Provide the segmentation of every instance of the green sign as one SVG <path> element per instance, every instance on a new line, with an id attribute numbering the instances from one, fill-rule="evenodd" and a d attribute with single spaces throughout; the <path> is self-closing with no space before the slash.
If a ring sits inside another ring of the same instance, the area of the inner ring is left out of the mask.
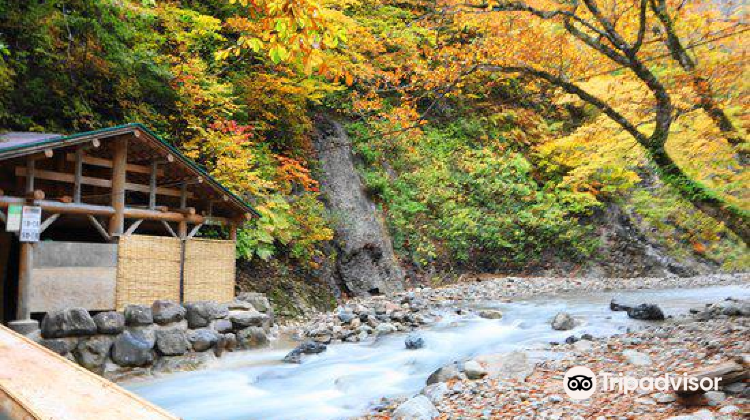
<path id="1" fill-rule="evenodd" d="M 22 205 L 10 205 L 8 208 L 8 213 L 6 225 L 6 231 L 11 232 L 19 232 L 21 225 Z"/>

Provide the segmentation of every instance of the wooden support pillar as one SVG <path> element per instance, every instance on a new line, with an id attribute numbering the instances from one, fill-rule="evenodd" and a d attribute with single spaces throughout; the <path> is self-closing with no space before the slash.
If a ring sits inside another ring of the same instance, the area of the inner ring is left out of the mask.
<path id="1" fill-rule="evenodd" d="M 75 168 L 74 181 L 73 200 L 76 204 L 81 202 L 81 186 L 83 163 L 83 148 L 78 148 L 75 153 Z"/>
<path id="2" fill-rule="evenodd" d="M 109 237 L 115 237 L 120 236 L 124 231 L 125 197 L 126 172 L 127 166 L 127 139 L 119 139 L 114 142 L 114 149 L 112 175 L 111 204 L 116 213 L 111 217 L 109 225 Z"/>
<path id="3" fill-rule="evenodd" d="M 178 225 L 178 235 L 180 239 L 187 239 L 188 230 L 188 225 L 186 221 L 180 221 Z"/>
<path id="4" fill-rule="evenodd" d="M 149 190 L 149 209 L 155 209 L 156 205 L 157 176 L 158 172 L 158 162 L 154 161 L 151 165 L 150 179 Z"/>
<path id="5" fill-rule="evenodd" d="M 35 169 L 35 159 L 28 158 L 27 162 L 26 175 L 26 181 L 25 192 L 28 193 L 34 191 Z"/>
<path id="6" fill-rule="evenodd" d="M 20 246 L 19 272 L 18 297 L 18 303 L 16 317 L 19 320 L 23 320 L 30 319 L 31 314 L 29 301 L 32 275 L 33 262 L 34 244 L 29 242 L 22 242 Z"/>
<path id="7" fill-rule="evenodd" d="M 237 231 L 238 229 L 237 225 L 233 223 L 233 224 L 230 225 L 229 230 L 229 239 L 233 241 L 236 241 L 237 239 Z"/>

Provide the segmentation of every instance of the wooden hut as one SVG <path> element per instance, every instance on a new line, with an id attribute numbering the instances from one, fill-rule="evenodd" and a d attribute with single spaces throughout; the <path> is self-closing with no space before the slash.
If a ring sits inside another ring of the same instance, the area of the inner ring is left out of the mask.
<path id="1" fill-rule="evenodd" d="M 49 311 L 66 307 L 82 307 L 93 311 L 119 309 L 130 303 L 150 304 L 154 299 L 168 299 L 177 301 L 230 300 L 234 292 L 234 244 L 237 227 L 257 214 L 252 207 L 228 190 L 175 148 L 140 124 L 129 124 L 66 136 L 40 133 L 0 133 L 0 297 L 0 321 L 27 320 Z M 197 239 L 196 234 L 210 225 L 226 226 L 222 229 L 212 229 L 218 239 Z"/>

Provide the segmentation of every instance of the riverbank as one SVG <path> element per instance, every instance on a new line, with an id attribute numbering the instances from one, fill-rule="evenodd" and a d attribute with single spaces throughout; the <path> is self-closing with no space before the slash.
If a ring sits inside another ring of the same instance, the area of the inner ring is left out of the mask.
<path id="1" fill-rule="evenodd" d="M 750 412 L 750 385 L 741 382 L 721 387 L 719 391 L 680 399 L 671 391 L 636 391 L 625 394 L 615 391 L 596 391 L 590 399 L 575 401 L 567 396 L 563 387 L 563 376 L 570 367 L 584 366 L 596 373 L 604 372 L 638 378 L 688 374 L 733 362 L 744 368 L 746 377 L 750 364 L 750 301 L 725 300 L 710 307 L 699 307 L 663 321 L 644 323 L 642 329 L 604 338 L 572 336 L 567 343 L 543 344 L 529 351 L 479 356 L 472 361 L 460 361 L 456 368 L 449 365 L 427 379 L 429 383 L 417 397 L 382 401 L 374 414 L 358 418 L 371 420 L 390 419 L 557 419 L 623 419 L 724 420 L 745 418 Z"/>
<path id="2" fill-rule="evenodd" d="M 412 331 L 432 322 L 447 310 L 460 313 L 480 304 L 493 301 L 509 302 L 515 300 L 546 296 L 559 296 L 595 292 L 612 292 L 629 290 L 694 288 L 738 284 L 750 284 L 750 274 L 718 274 L 692 277 L 648 278 L 561 278 L 539 277 L 525 278 L 515 277 L 475 279 L 469 282 L 458 283 L 439 288 L 419 288 L 389 296 L 378 296 L 352 299 L 337 307 L 335 311 L 316 315 L 308 322 L 288 326 L 287 331 L 291 329 L 296 336 L 327 344 L 345 342 L 361 342 L 387 333 Z"/>

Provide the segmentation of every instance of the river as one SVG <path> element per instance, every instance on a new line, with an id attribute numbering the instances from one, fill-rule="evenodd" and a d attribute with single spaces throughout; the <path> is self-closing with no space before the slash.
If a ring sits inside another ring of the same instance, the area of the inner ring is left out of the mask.
<path id="1" fill-rule="evenodd" d="M 284 346 L 280 348 L 236 353 L 224 356 L 213 366 L 204 370 L 171 374 L 154 379 L 124 384 L 130 390 L 187 420 L 325 420 L 346 418 L 362 414 L 381 397 L 406 396 L 419 392 L 430 373 L 451 361 L 484 354 L 534 348 L 551 341 L 563 341 L 567 336 L 588 333 L 598 337 L 621 333 L 630 327 L 636 328 L 649 323 L 629 319 L 624 312 L 610 312 L 609 301 L 614 297 L 626 303 L 658 303 L 667 315 L 685 314 L 689 308 L 719 301 L 727 297 L 750 298 L 750 287 L 746 285 L 687 289 L 623 291 L 535 298 L 509 303 L 488 302 L 481 307 L 501 309 L 505 316 L 500 320 L 489 320 L 471 316 L 446 315 L 441 321 L 420 332 L 425 341 L 425 348 L 418 350 L 405 350 L 403 333 L 385 336 L 375 342 L 330 345 L 325 353 L 306 357 L 300 366 L 279 362 L 291 348 Z M 583 322 L 572 331 L 553 331 L 548 321 L 559 311 L 566 311 Z"/>

